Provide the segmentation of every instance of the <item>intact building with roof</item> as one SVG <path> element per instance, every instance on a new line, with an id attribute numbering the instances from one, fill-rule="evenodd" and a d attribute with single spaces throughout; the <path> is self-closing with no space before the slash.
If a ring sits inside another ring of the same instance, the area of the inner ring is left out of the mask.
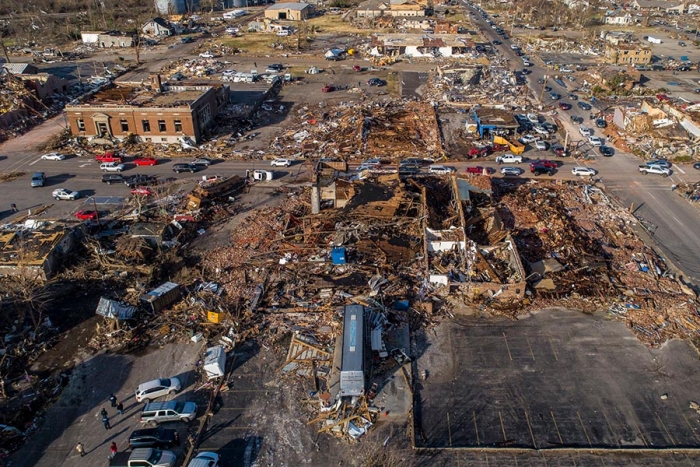
<path id="1" fill-rule="evenodd" d="M 229 103 L 229 86 L 212 82 L 202 83 L 161 83 L 160 76 L 153 76 L 149 87 L 130 86 L 115 86 L 98 92 L 85 102 L 66 106 L 65 111 L 72 134 L 77 136 L 122 139 L 130 135 L 137 135 L 144 142 L 165 143 L 177 143 L 181 137 L 188 137 L 197 142 L 201 142 L 205 130 L 212 125 L 219 111 Z"/>
<path id="2" fill-rule="evenodd" d="M 265 18 L 276 20 L 286 20 L 299 21 L 308 19 L 315 11 L 315 7 L 311 4 L 301 3 L 279 3 L 272 5 L 265 10 Z"/>

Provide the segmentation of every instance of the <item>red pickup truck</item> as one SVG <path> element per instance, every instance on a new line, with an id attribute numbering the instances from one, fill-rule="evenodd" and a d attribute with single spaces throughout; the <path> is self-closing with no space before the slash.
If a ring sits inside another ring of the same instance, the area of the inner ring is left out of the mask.
<path id="1" fill-rule="evenodd" d="M 123 157 L 119 155 L 116 155 L 112 152 L 107 152 L 107 153 L 99 155 L 98 154 L 95 158 L 97 161 L 102 163 L 107 162 L 111 162 L 122 163 L 123 161 Z"/>
<path id="2" fill-rule="evenodd" d="M 533 161 L 530 163 L 531 167 L 538 166 L 544 167 L 548 169 L 556 169 L 558 166 L 557 162 L 544 159 L 540 159 Z"/>

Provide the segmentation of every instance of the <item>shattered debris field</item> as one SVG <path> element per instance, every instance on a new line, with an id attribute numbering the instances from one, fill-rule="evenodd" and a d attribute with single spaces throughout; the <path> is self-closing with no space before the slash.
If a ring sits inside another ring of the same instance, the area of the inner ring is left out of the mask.
<path id="1" fill-rule="evenodd" d="M 696 396 L 700 378 L 697 353 L 686 343 L 675 339 L 660 349 L 649 349 L 634 338 L 623 325 L 600 314 L 591 315 L 556 307 L 516 321 L 462 317 L 438 327 L 435 334 L 430 333 L 425 353 L 418 361 L 418 372 L 427 370 L 429 375 L 416 395 L 415 445 L 428 448 L 469 447 L 545 449 L 565 448 L 596 449 L 672 449 L 700 447 L 700 415 L 688 407 Z"/>

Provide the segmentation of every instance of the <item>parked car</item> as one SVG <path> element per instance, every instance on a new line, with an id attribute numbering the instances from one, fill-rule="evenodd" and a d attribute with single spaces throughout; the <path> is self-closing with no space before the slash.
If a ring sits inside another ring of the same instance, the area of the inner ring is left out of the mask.
<path id="1" fill-rule="evenodd" d="M 662 177 L 667 177 L 671 174 L 671 170 L 667 167 L 663 167 L 659 165 L 640 165 L 638 170 L 645 175 L 650 174 L 658 174 L 664 176 Z"/>
<path id="2" fill-rule="evenodd" d="M 607 127 L 607 123 L 606 120 L 602 118 L 598 118 L 595 122 L 596 127 L 601 128 L 605 128 Z"/>
<path id="3" fill-rule="evenodd" d="M 325 93 L 336 91 L 335 90 L 336 88 L 332 85 L 326 85 L 320 90 Z"/>
<path id="4" fill-rule="evenodd" d="M 510 166 L 505 166 L 500 169 L 501 174 L 508 176 L 516 176 L 520 175 L 521 171 L 519 168 Z"/>
<path id="5" fill-rule="evenodd" d="M 613 149 L 609 147 L 605 146 L 601 146 L 599 149 L 600 153 L 604 156 L 609 157 L 613 155 L 614 153 Z"/>
<path id="6" fill-rule="evenodd" d="M 551 150 L 554 154 L 558 156 L 563 157 L 567 156 L 566 150 L 565 149 L 561 144 L 557 143 L 551 146 Z"/>
<path id="7" fill-rule="evenodd" d="M 466 168 L 466 173 L 477 174 L 483 174 L 484 172 L 484 167 L 480 166 L 472 166 Z"/>
<path id="8" fill-rule="evenodd" d="M 221 467 L 219 454 L 212 452 L 205 451 L 201 451 L 192 459 L 188 465 L 188 467 Z"/>
<path id="9" fill-rule="evenodd" d="M 178 378 L 173 377 L 171 378 L 161 378 L 143 383 L 139 385 L 135 393 L 135 395 L 137 402 L 149 402 L 153 399 L 170 394 L 170 395 L 175 394 L 181 390 L 181 384 Z"/>
<path id="10" fill-rule="evenodd" d="M 97 211 L 93 210 L 82 210 L 77 212 L 73 215 L 80 220 L 96 220 L 98 215 Z"/>
<path id="11" fill-rule="evenodd" d="M 443 175 L 450 174 L 454 171 L 452 168 L 441 165 L 432 165 L 430 166 L 429 167 L 429 173 L 439 175 Z"/>
<path id="12" fill-rule="evenodd" d="M 551 167 L 549 167 L 542 165 L 535 164 L 530 166 L 530 172 L 537 176 L 544 174 L 551 176 L 554 174 L 555 169 Z"/>
<path id="13" fill-rule="evenodd" d="M 559 102 L 558 104 L 561 110 L 570 110 L 572 107 L 572 105 L 568 103 L 564 102 Z"/>
<path id="14" fill-rule="evenodd" d="M 549 122 L 544 122 L 542 125 L 547 132 L 551 134 L 553 134 L 557 132 L 557 126 Z"/>
<path id="15" fill-rule="evenodd" d="M 667 160 L 663 159 L 656 159 L 646 162 L 647 167 L 648 166 L 659 166 L 663 168 L 670 168 L 672 164 Z"/>
<path id="16" fill-rule="evenodd" d="M 284 70 L 284 65 L 280 64 L 272 64 L 268 66 L 267 67 L 265 71 L 267 73 L 276 73 L 280 72 Z"/>
<path id="17" fill-rule="evenodd" d="M 210 59 L 215 57 L 215 55 L 211 52 L 207 51 L 202 53 L 201 54 L 200 52 L 199 57 L 203 58 L 207 58 Z"/>
<path id="18" fill-rule="evenodd" d="M 110 456 L 109 467 L 174 467 L 177 462 L 177 457 L 174 452 L 167 450 L 161 450 L 153 448 L 137 448 L 130 452 L 122 451 Z"/>
<path id="19" fill-rule="evenodd" d="M 403 164 L 409 165 L 414 164 L 419 166 L 423 166 L 430 165 L 433 161 L 428 159 L 420 158 L 407 158 L 400 162 L 400 165 L 405 165 Z"/>
<path id="20" fill-rule="evenodd" d="M 557 100 L 561 99 L 561 95 L 555 92 L 550 92 L 549 95 L 552 100 Z"/>
<path id="21" fill-rule="evenodd" d="M 80 196 L 80 192 L 71 190 L 64 188 L 58 188 L 52 191 L 52 196 L 57 200 L 77 200 Z"/>
<path id="22" fill-rule="evenodd" d="M 292 163 L 293 162 L 289 159 L 282 158 L 273 159 L 270 163 L 271 166 L 280 167 L 289 167 Z"/>
<path id="23" fill-rule="evenodd" d="M 114 162 L 108 162 L 100 164 L 100 169 L 107 172 L 120 172 L 124 170 L 124 166 L 125 165 Z"/>
<path id="24" fill-rule="evenodd" d="M 379 87 L 384 86 L 386 85 L 386 81 L 383 80 L 378 78 L 372 78 L 368 80 L 367 83 L 370 86 L 377 86 Z"/>
<path id="25" fill-rule="evenodd" d="M 190 164 L 195 165 L 209 166 L 214 162 L 210 159 L 205 157 L 199 157 L 190 162 Z"/>
<path id="26" fill-rule="evenodd" d="M 112 152 L 107 152 L 107 153 L 100 155 L 95 156 L 96 161 L 103 163 L 110 162 L 122 163 L 123 161 L 123 157 L 119 155 L 116 155 Z"/>
<path id="27" fill-rule="evenodd" d="M 44 172 L 37 172 L 32 175 L 31 182 L 31 186 L 32 188 L 37 187 L 43 187 L 45 183 L 46 179 L 45 174 Z"/>
<path id="28" fill-rule="evenodd" d="M 141 414 L 140 421 L 155 426 L 161 423 L 182 421 L 188 423 L 196 418 L 197 410 L 197 405 L 193 402 L 187 402 L 170 401 L 166 402 L 153 402 L 146 404 Z"/>
<path id="29" fill-rule="evenodd" d="M 141 196 L 149 196 L 153 195 L 153 194 L 152 190 L 148 187 L 144 186 L 140 186 L 131 189 L 131 194 Z"/>
<path id="30" fill-rule="evenodd" d="M 592 107 L 591 105 L 587 103 L 582 101 L 578 101 L 577 103 L 578 107 L 584 110 L 588 111 L 592 109 Z"/>
<path id="31" fill-rule="evenodd" d="M 537 137 L 533 136 L 534 135 L 526 134 L 528 135 L 523 135 L 519 140 L 521 143 L 526 144 L 532 143 L 537 141 Z"/>
<path id="32" fill-rule="evenodd" d="M 700 170 L 700 162 L 693 164 L 693 168 L 697 170 Z"/>
<path id="33" fill-rule="evenodd" d="M 548 143 L 544 141 L 540 140 L 541 141 L 537 141 L 535 144 L 536 149 L 541 150 L 547 150 L 548 148 Z"/>
<path id="34" fill-rule="evenodd" d="M 572 123 L 581 125 L 584 121 L 584 120 L 582 117 L 574 115 L 572 115 L 571 118 Z"/>
<path id="35" fill-rule="evenodd" d="M 377 158 L 370 158 L 372 159 L 368 159 L 362 162 L 362 165 L 371 166 L 376 166 L 381 165 L 382 162 L 381 159 Z"/>
<path id="36" fill-rule="evenodd" d="M 578 101 L 578 95 L 571 93 L 569 93 L 568 96 L 569 99 L 576 101 Z"/>
<path id="37" fill-rule="evenodd" d="M 592 176 L 596 174 L 596 172 L 593 168 L 577 166 L 572 168 L 572 173 L 573 175 L 582 176 Z"/>
<path id="38" fill-rule="evenodd" d="M 523 159 L 521 155 L 515 155 L 507 153 L 503 155 L 496 158 L 496 162 L 499 164 L 508 164 L 513 163 L 517 164 L 522 163 Z"/>
<path id="39" fill-rule="evenodd" d="M 537 165 L 538 165 L 549 168 L 556 169 L 558 166 L 557 162 L 545 159 L 537 159 L 539 160 L 532 161 L 530 164 L 531 167 Z"/>
<path id="40" fill-rule="evenodd" d="M 194 173 L 200 170 L 200 167 L 203 166 L 199 164 L 187 163 L 177 163 L 179 164 L 174 164 L 172 171 L 176 173 L 187 172 L 189 172 Z"/>
<path id="41" fill-rule="evenodd" d="M 135 187 L 152 185 L 158 183 L 157 176 L 141 174 L 139 174 L 126 177 L 122 177 L 122 181 L 127 187 L 131 188 Z"/>
<path id="42" fill-rule="evenodd" d="M 168 448 L 179 444 L 179 435 L 177 430 L 160 427 L 137 430 L 133 431 L 128 439 L 129 447 L 133 449 L 138 448 L 150 447 L 157 448 Z"/>
<path id="43" fill-rule="evenodd" d="M 499 40 L 493 40 L 492 43 L 494 45 L 500 45 L 503 43 Z"/>
<path id="44" fill-rule="evenodd" d="M 535 124 L 539 123 L 539 115 L 530 113 L 526 115 L 527 120 L 531 123 Z"/>
<path id="45" fill-rule="evenodd" d="M 602 145 L 602 140 L 597 136 L 589 136 L 588 139 L 589 142 L 592 146 L 597 147 L 601 147 Z"/>
<path id="46" fill-rule="evenodd" d="M 191 37 L 187 36 L 180 39 L 181 43 L 185 44 L 194 42 L 194 39 Z"/>
<path id="47" fill-rule="evenodd" d="M 45 154 L 41 156 L 42 161 L 43 160 L 47 160 L 58 161 L 63 160 L 67 157 L 65 155 L 54 152 L 46 154 Z"/>
<path id="48" fill-rule="evenodd" d="M 588 137 L 592 135 L 592 134 L 591 130 L 587 127 L 585 126 L 581 126 L 579 129 L 580 134 L 585 137 Z"/>
<path id="49" fill-rule="evenodd" d="M 102 182 L 107 184 L 110 185 L 114 183 L 125 183 L 125 178 L 123 175 L 116 173 L 107 173 L 102 176 Z"/>
<path id="50" fill-rule="evenodd" d="M 155 166 L 157 163 L 157 159 L 149 157 L 141 157 L 143 158 L 138 158 L 133 161 L 133 164 L 137 166 Z"/>

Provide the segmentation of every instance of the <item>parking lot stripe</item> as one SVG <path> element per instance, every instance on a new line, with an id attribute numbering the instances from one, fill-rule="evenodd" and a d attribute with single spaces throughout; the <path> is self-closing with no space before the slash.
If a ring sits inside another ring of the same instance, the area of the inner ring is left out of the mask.
<path id="1" fill-rule="evenodd" d="M 509 347 L 507 339 L 505 332 L 503 332 L 503 335 L 505 343 L 508 353 L 510 360 L 513 361 L 513 360 Z"/>
<path id="2" fill-rule="evenodd" d="M 508 441 L 506 434 L 502 416 L 501 412 L 500 411 L 498 412 L 502 430 L 503 435 L 504 439 L 504 443 Z"/>
<path id="3" fill-rule="evenodd" d="M 449 411 L 447 411 L 446 414 L 447 423 L 448 433 L 448 440 L 450 448 L 452 446 L 451 427 L 449 413 Z"/>
<path id="4" fill-rule="evenodd" d="M 655 414 L 657 418 L 661 424 L 668 437 L 671 441 L 674 446 L 678 445 L 677 444 L 674 439 L 671 435 L 669 431 L 661 418 L 657 412 L 655 410 Z"/>
<path id="5" fill-rule="evenodd" d="M 548 336 L 548 338 L 550 345 L 552 351 L 554 355 L 556 361 L 558 361 L 558 356 L 554 347 L 553 342 L 552 343 L 551 337 Z"/>
<path id="6" fill-rule="evenodd" d="M 592 447 L 592 443 L 586 429 L 584 425 L 579 411 L 576 411 L 577 415 L 584 432 L 585 435 L 588 441 L 590 447 Z"/>
<path id="7" fill-rule="evenodd" d="M 475 411 L 473 411 L 473 421 L 476 435 L 477 441 L 477 445 L 480 445 L 480 437 L 478 431 L 478 426 L 477 424 Z"/>
<path id="8" fill-rule="evenodd" d="M 534 448 L 537 449 L 537 445 L 529 418 L 527 410 L 523 409 L 531 437 L 533 445 Z M 534 360 L 534 355 L 533 358 Z"/>
<path id="9" fill-rule="evenodd" d="M 565 444 L 564 443 L 557 424 L 553 411 L 550 411 L 551 416 L 553 420 L 555 428 L 557 432 L 558 437 L 561 445 Z"/>
<path id="10" fill-rule="evenodd" d="M 533 361 L 535 361 L 536 360 L 534 354 L 533 350 L 529 341 L 529 339 L 526 335 L 526 341 L 528 345 Z"/>
<path id="11" fill-rule="evenodd" d="M 605 411 L 602 411 L 603 415 L 610 430 L 614 440 L 618 447 L 620 446 L 620 443 L 615 433 L 607 416 Z"/>
<path id="12" fill-rule="evenodd" d="M 631 411 L 632 410 L 628 411 L 630 417 L 633 421 L 638 432 L 646 448 L 649 446 L 646 439 L 643 434 L 632 413 Z"/>
<path id="13" fill-rule="evenodd" d="M 691 424 L 685 415 L 682 410 L 679 410 L 690 430 L 693 435 L 698 442 L 700 442 L 700 437 L 698 437 L 698 436 L 695 429 Z"/>

